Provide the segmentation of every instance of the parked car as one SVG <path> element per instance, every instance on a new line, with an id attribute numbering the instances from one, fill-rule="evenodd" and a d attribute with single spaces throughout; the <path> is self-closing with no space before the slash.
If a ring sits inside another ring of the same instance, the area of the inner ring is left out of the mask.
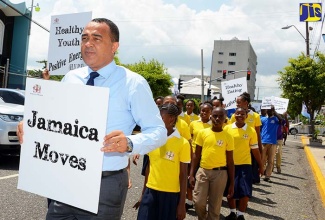
<path id="1" fill-rule="evenodd" d="M 291 124 L 290 122 L 289 127 L 289 134 L 294 135 L 298 134 L 298 129 L 301 124 L 302 126 L 302 122 L 297 123 Z"/>
<path id="2" fill-rule="evenodd" d="M 7 153 L 20 153 L 20 147 L 17 135 L 16 134 L 16 129 L 19 122 L 23 119 L 25 98 L 24 91 L 12 89 L 0 88 L 0 154 Z"/>
<path id="3" fill-rule="evenodd" d="M 301 122 L 294 124 L 290 124 L 289 127 L 289 134 L 293 135 L 300 134 L 309 134 L 310 126 L 312 125 L 303 125 L 302 122 Z M 322 124 L 320 123 L 315 123 L 315 130 L 318 130 L 319 132 L 319 134 L 325 134 L 325 126 L 319 124 Z"/>

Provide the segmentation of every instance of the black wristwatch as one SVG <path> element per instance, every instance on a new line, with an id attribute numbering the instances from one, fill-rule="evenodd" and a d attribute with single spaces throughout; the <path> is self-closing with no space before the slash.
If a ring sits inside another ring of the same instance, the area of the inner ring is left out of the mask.
<path id="1" fill-rule="evenodd" d="M 127 139 L 127 152 L 129 153 L 133 151 L 133 143 L 130 138 L 126 137 Z"/>

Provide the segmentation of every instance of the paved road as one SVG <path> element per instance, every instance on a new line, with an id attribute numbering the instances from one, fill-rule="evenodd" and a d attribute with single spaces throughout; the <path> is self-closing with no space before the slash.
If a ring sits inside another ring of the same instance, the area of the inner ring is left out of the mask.
<path id="1" fill-rule="evenodd" d="M 254 186 L 253 198 L 249 202 L 246 219 L 273 219 L 280 220 L 284 219 L 292 220 L 307 219 L 305 220 L 325 219 L 325 210 L 321 202 L 314 179 L 303 149 L 299 139 L 293 139 L 293 136 L 289 136 L 286 147 L 284 145 L 282 174 L 273 174 L 271 183 L 262 181 L 260 184 Z M 0 159 L 0 220 L 18 219 L 31 220 L 44 219 L 46 212 L 46 199 L 33 194 L 17 190 L 18 171 L 19 161 L 18 157 L 6 157 Z M 143 178 L 139 176 L 141 163 L 137 166 L 132 165 L 132 174 L 133 187 L 129 190 L 124 212 L 122 219 L 131 220 L 136 218 L 137 212 L 132 207 L 139 197 L 141 191 Z M 190 210 L 187 215 L 186 220 L 197 219 L 194 210 Z M 225 201 L 221 211 L 222 217 L 228 215 L 228 211 Z"/>

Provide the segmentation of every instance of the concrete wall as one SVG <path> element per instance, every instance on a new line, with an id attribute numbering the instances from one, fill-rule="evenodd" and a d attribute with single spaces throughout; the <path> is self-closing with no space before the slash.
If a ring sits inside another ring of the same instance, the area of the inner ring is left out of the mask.
<path id="1" fill-rule="evenodd" d="M 26 79 L 24 75 L 26 75 L 27 60 L 28 52 L 29 34 L 28 36 L 29 26 L 29 20 L 22 16 L 16 16 L 15 19 L 15 23 L 13 32 L 12 49 L 10 61 L 10 67 L 9 72 L 14 74 L 9 75 L 8 84 L 8 88 L 16 88 L 25 89 L 25 83 Z M 13 75 L 15 74 L 19 75 Z"/>

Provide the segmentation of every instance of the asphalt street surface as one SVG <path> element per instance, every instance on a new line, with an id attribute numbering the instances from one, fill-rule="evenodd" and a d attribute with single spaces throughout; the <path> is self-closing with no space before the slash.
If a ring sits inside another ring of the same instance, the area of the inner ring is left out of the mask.
<path id="1" fill-rule="evenodd" d="M 311 169 L 310 168 L 299 138 L 295 139 L 290 135 L 283 149 L 283 165 L 281 174 L 273 173 L 271 177 L 271 182 L 266 182 L 262 180 L 260 184 L 254 185 L 253 190 L 253 196 L 250 200 L 245 218 L 249 220 L 260 219 L 273 219 L 280 220 L 284 219 L 293 220 L 306 219 L 310 220 L 325 219 L 325 209 L 322 204 Z M 0 158 L 0 219 L 5 220 L 14 219 L 29 220 L 45 219 L 47 207 L 47 202 L 45 198 L 23 191 L 17 189 L 18 174 L 19 166 L 19 157 L 15 156 L 6 156 Z M 143 182 L 143 178 L 140 174 L 142 163 L 141 157 L 137 166 L 132 164 L 131 168 L 132 188 L 129 190 L 122 218 L 128 220 L 136 219 L 137 211 L 131 207 L 139 200 Z M 221 212 L 221 220 L 229 214 L 229 210 L 224 199 Z M 197 219 L 194 209 L 190 209 L 187 213 L 186 219 Z"/>

